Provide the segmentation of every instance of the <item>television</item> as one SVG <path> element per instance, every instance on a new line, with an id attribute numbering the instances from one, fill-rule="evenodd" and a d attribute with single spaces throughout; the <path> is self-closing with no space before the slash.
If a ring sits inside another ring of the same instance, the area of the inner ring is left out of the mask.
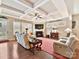
<path id="1" fill-rule="evenodd" d="M 44 28 L 44 24 L 35 24 L 35 29 L 43 29 Z"/>

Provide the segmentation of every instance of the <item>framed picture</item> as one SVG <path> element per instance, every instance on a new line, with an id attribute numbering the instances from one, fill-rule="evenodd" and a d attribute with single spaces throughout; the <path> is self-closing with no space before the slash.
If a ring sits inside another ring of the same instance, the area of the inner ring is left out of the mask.
<path id="1" fill-rule="evenodd" d="M 76 25 L 76 21 L 72 21 L 72 29 L 74 29 Z"/>
<path id="2" fill-rule="evenodd" d="M 42 24 L 35 24 L 35 29 L 43 29 L 44 27 L 44 25 Z"/>

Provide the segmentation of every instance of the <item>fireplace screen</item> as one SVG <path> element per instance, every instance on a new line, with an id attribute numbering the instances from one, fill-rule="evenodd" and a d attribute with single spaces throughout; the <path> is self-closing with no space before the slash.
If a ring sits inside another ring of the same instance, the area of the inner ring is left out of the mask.
<path id="1" fill-rule="evenodd" d="M 36 31 L 36 37 L 43 37 L 43 31 Z"/>

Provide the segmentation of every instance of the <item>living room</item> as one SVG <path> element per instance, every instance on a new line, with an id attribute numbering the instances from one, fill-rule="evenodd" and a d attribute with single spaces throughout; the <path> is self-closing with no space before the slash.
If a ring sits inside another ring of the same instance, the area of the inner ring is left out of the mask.
<path id="1" fill-rule="evenodd" d="M 0 59 L 78 59 L 79 54 L 79 50 L 78 45 L 79 47 L 79 33 L 78 35 L 79 29 L 78 31 L 79 23 L 79 8 L 78 10 L 79 1 L 77 0 L 71 1 L 73 0 L 65 0 L 67 1 L 61 0 L 62 1 L 56 0 L 1 0 L 0 3 Z"/>

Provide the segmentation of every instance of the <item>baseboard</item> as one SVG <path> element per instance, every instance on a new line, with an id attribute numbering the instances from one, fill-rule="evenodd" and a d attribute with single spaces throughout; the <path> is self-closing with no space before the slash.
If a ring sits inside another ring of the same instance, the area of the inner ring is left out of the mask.
<path id="1" fill-rule="evenodd" d="M 0 40 L 0 43 L 11 42 L 17 41 L 15 40 Z"/>
<path id="2" fill-rule="evenodd" d="M 9 40 L 0 40 L 0 43 L 9 42 Z"/>

